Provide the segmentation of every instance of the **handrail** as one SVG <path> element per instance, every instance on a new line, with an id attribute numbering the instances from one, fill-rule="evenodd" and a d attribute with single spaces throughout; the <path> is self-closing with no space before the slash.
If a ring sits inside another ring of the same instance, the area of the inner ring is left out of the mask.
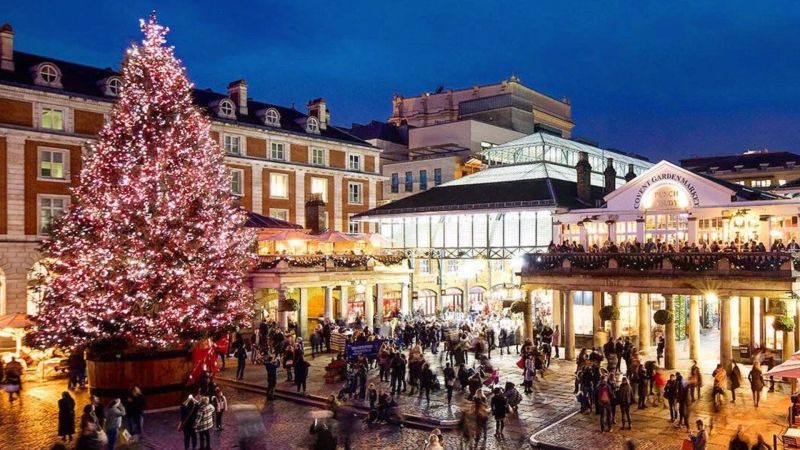
<path id="1" fill-rule="evenodd" d="M 780 272 L 787 262 L 791 262 L 791 269 L 800 271 L 800 255 L 787 252 L 685 252 L 643 253 L 575 253 L 530 253 L 526 255 L 522 272 L 526 274 L 566 269 L 588 271 L 604 269 L 636 271 L 669 270 L 681 272 L 735 271 L 748 272 Z M 720 264 L 724 260 L 728 265 Z"/>
<path id="2" fill-rule="evenodd" d="M 324 268 L 330 264 L 332 266 L 336 268 L 361 268 L 366 267 L 370 261 L 375 261 L 386 266 L 390 266 L 399 264 L 406 259 L 406 255 L 402 253 L 389 253 L 391 254 L 369 255 L 355 255 L 351 254 L 333 255 L 319 255 L 315 254 L 303 255 L 259 255 L 259 261 L 258 270 L 271 270 L 277 268 L 281 262 L 285 262 L 289 267 L 296 268 Z"/>

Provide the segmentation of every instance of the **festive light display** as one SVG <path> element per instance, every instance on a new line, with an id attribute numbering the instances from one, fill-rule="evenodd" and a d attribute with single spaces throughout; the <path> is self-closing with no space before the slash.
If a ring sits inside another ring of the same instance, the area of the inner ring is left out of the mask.
<path id="1" fill-rule="evenodd" d="M 63 218 L 54 223 L 50 237 L 42 244 L 49 274 L 32 339 L 37 345 L 100 347 L 113 341 L 128 348 L 161 349 L 183 346 L 190 339 L 208 336 L 233 327 L 249 317 L 252 310 L 252 294 L 243 281 L 257 261 L 253 247 L 254 235 L 242 226 L 246 217 L 230 194 L 230 173 L 223 163 L 223 152 L 209 136 L 210 121 L 192 103 L 192 87 L 172 47 L 166 45 L 166 29 L 153 16 L 141 23 L 144 41 L 129 48 L 122 69 L 123 84 L 117 104 L 85 162 L 71 205 Z"/>

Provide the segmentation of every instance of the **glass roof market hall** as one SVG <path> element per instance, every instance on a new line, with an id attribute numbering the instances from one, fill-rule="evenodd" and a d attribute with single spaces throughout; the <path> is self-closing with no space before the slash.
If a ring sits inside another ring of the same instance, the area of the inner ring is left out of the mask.
<path id="1" fill-rule="evenodd" d="M 789 244 L 798 238 L 799 201 L 694 173 L 663 160 L 604 197 L 602 205 L 588 208 L 575 207 L 553 213 L 553 237 L 556 242 L 573 241 L 588 249 L 606 242 L 658 242 L 681 247 L 681 242 L 695 243 L 701 247 L 717 240 L 723 248 L 732 242 L 738 251 L 723 252 L 701 251 L 695 252 L 663 251 L 652 253 L 528 253 L 521 270 L 522 286 L 527 289 L 557 292 L 553 300 L 554 318 L 563 331 L 567 357 L 574 357 L 575 348 L 602 344 L 609 336 L 631 336 L 639 349 L 649 349 L 661 335 L 666 341 L 665 366 L 674 369 L 677 358 L 701 359 L 711 364 L 719 362 L 728 367 L 733 360 L 750 361 L 757 348 L 768 348 L 790 356 L 797 344 L 797 333 L 777 331 L 772 325 L 779 317 L 787 316 L 796 323 L 800 304 L 797 300 L 799 265 L 794 252 L 770 252 L 773 243 Z M 620 310 L 620 319 L 603 323 L 598 314 L 601 306 L 612 305 Z M 673 321 L 662 325 L 653 322 L 653 313 L 661 308 L 673 312 Z M 741 251 L 747 241 L 763 242 L 767 252 Z M 688 340 L 688 352 L 677 352 L 678 342 Z M 700 330 L 705 330 L 703 342 L 711 342 L 709 348 L 701 348 Z"/>
<path id="2" fill-rule="evenodd" d="M 414 269 L 411 283 L 412 311 L 430 314 L 438 310 L 461 315 L 472 311 L 494 311 L 507 307 L 511 300 L 530 295 L 537 305 L 537 316 L 541 322 L 552 322 L 552 295 L 550 291 L 524 292 L 517 276 L 523 254 L 535 251 L 544 251 L 554 238 L 553 215 L 574 209 L 593 207 L 603 196 L 653 166 L 644 158 L 612 151 L 543 133 L 536 133 L 481 152 L 480 156 L 487 165 L 486 169 L 425 191 L 370 210 L 357 216 L 361 220 L 375 223 L 391 247 L 405 251 Z"/>

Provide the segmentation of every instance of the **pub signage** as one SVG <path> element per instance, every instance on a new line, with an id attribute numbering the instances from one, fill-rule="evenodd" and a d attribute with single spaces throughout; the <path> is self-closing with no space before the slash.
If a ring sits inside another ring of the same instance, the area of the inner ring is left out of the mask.
<path id="1" fill-rule="evenodd" d="M 700 206 L 699 196 L 695 187 L 689 179 L 682 175 L 673 173 L 663 173 L 654 175 L 639 188 L 636 194 L 633 205 L 634 209 L 639 209 L 646 194 L 652 186 L 657 189 L 651 193 L 652 197 L 651 205 L 647 205 L 648 208 L 663 209 L 677 209 L 691 205 L 691 206 L 696 207 Z M 686 190 L 679 190 L 674 184 L 670 183 L 657 187 L 653 186 L 663 181 L 670 181 L 683 187 Z M 683 197 L 688 194 L 688 198 Z"/>

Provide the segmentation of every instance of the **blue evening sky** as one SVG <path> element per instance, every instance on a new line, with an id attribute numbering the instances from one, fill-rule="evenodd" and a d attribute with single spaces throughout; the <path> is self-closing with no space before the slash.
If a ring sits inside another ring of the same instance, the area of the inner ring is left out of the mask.
<path id="1" fill-rule="evenodd" d="M 16 29 L 16 49 L 103 67 L 118 67 L 124 48 L 139 37 L 137 21 L 155 7 L 162 22 L 171 27 L 170 39 L 198 87 L 224 91 L 229 81 L 246 78 L 253 98 L 304 109 L 308 99 L 326 96 L 335 125 L 389 118 L 393 92 L 413 96 L 443 86 L 450 89 L 497 82 L 515 73 L 528 85 L 558 98 L 571 98 L 576 135 L 597 140 L 602 145 L 673 160 L 690 155 L 739 152 L 749 148 L 800 151 L 800 2 L 792 1 L 551 1 L 281 1 L 69 1 L 65 2 L 0 0 L 0 22 L 9 21 Z"/>

